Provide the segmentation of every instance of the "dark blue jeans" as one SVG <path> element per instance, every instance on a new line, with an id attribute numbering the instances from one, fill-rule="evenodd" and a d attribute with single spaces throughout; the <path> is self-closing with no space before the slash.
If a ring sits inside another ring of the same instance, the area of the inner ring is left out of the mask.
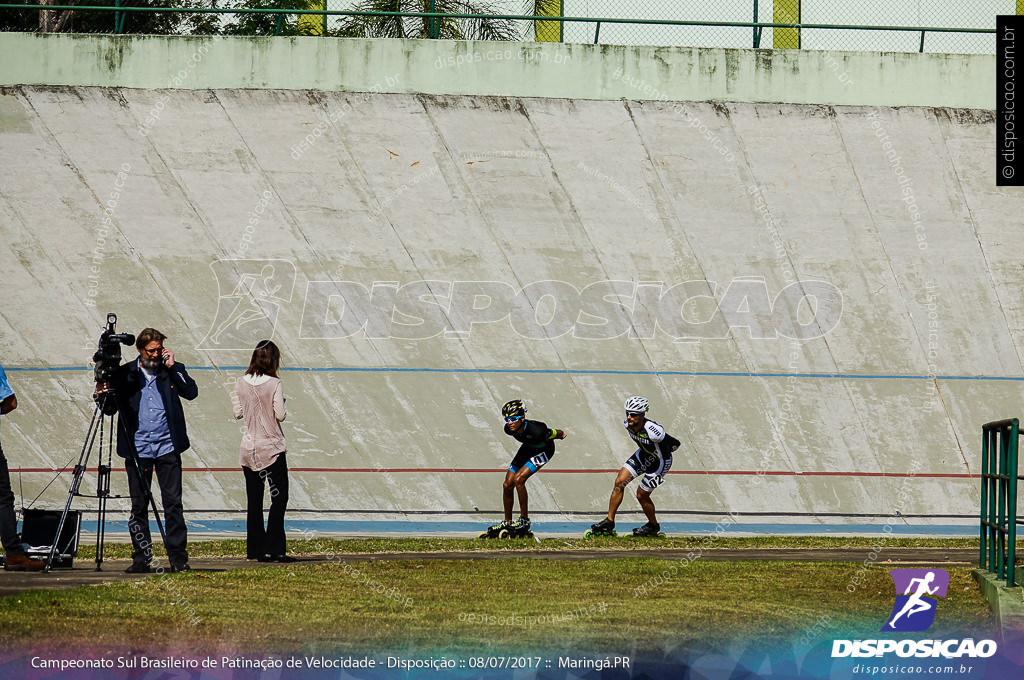
<path id="1" fill-rule="evenodd" d="M 141 485 L 132 459 L 125 459 L 131 503 L 128 527 L 133 545 L 133 561 L 137 563 L 149 563 L 152 558 L 152 542 L 148 517 L 149 505 L 143 489 L 151 489 L 152 478 L 155 471 L 159 486 L 164 513 L 164 526 L 168 559 L 172 567 L 188 563 L 187 542 L 187 530 L 183 514 L 182 495 L 182 468 L 180 455 L 172 453 L 156 458 L 138 458 L 145 486 Z"/>
<path id="2" fill-rule="evenodd" d="M 20 537 L 17 530 L 17 520 L 14 508 L 14 502 L 15 498 L 12 489 L 7 461 L 3 453 L 2 447 L 0 447 L 0 542 L 3 546 L 5 553 L 12 555 L 24 553 Z"/>

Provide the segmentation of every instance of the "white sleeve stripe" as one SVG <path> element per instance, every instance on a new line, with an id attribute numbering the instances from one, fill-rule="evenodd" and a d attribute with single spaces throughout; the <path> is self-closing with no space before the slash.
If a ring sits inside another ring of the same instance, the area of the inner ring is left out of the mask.
<path id="1" fill-rule="evenodd" d="M 665 430 L 659 424 L 649 421 L 645 424 L 645 428 L 650 439 L 655 442 L 660 442 L 664 440 L 665 436 Z"/>

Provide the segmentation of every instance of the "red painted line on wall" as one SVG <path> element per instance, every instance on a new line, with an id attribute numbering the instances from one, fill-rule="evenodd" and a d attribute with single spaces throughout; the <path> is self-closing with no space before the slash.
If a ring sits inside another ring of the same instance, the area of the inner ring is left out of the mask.
<path id="1" fill-rule="evenodd" d="M 943 478 L 960 479 L 978 479 L 981 475 L 964 473 L 893 473 L 857 471 L 766 471 L 744 470 L 674 470 L 667 473 L 671 475 L 744 476 L 788 476 L 811 477 L 881 477 L 937 479 Z M 504 472 L 507 468 L 342 468 L 317 467 L 291 467 L 289 472 L 375 473 L 485 473 L 490 474 Z M 619 468 L 609 469 L 552 469 L 546 468 L 542 471 L 546 474 L 610 474 L 618 472 Z M 184 467 L 183 472 L 240 472 L 240 467 Z M 56 474 L 58 470 L 47 468 L 12 468 L 11 472 Z M 126 468 L 112 468 L 113 471 L 124 472 Z M 60 472 L 71 472 L 73 468 L 66 468 Z M 95 468 L 89 468 L 88 472 L 95 472 Z"/>

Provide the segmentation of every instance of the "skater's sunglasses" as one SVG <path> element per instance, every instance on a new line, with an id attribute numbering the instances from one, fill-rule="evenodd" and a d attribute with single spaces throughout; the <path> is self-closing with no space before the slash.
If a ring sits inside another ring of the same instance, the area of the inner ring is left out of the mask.
<path id="1" fill-rule="evenodd" d="M 641 417 L 644 413 L 636 412 L 626 412 L 627 419 L 628 418 L 637 418 Z"/>
<path id="2" fill-rule="evenodd" d="M 505 422 L 510 423 L 518 422 L 518 421 L 523 419 L 524 416 L 518 416 L 514 417 L 505 417 Z"/>

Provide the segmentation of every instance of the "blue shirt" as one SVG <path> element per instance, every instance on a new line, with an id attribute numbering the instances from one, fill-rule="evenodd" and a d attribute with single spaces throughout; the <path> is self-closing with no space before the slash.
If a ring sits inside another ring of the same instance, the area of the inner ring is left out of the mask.
<path id="1" fill-rule="evenodd" d="M 167 420 L 165 408 L 162 398 L 156 383 L 156 374 L 147 371 L 140 366 L 140 370 L 146 382 L 141 391 L 139 409 L 139 427 L 135 434 L 135 445 L 139 458 L 156 458 L 173 452 L 174 448 Z"/>
<path id="2" fill-rule="evenodd" d="M 8 397 L 14 395 L 14 393 L 7 380 L 6 374 L 1 364 L 0 367 L 0 401 L 2 401 Z"/>

